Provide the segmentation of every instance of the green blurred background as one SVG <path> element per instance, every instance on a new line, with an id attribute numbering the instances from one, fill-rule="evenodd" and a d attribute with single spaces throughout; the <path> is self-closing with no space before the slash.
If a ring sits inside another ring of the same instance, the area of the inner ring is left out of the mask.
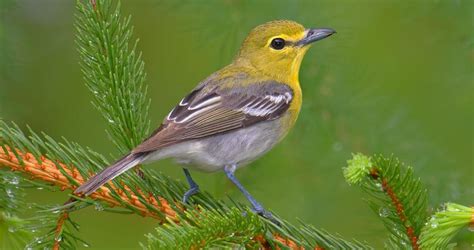
<path id="1" fill-rule="evenodd" d="M 295 129 L 279 146 L 247 168 L 240 170 L 237 175 L 252 194 L 268 208 L 291 221 L 299 219 L 349 238 L 364 240 L 379 248 L 383 246 L 386 234 L 381 222 L 363 201 L 364 195 L 358 189 L 345 184 L 341 169 L 354 152 L 394 154 L 412 167 L 429 189 L 431 205 L 438 206 L 441 202 L 450 201 L 472 206 L 474 171 L 473 157 L 474 57 L 474 1 L 380 1 L 373 0 L 315 1 L 236 1 L 178 1 L 141 0 L 123 2 L 123 13 L 131 15 L 146 65 L 149 93 L 152 100 L 151 117 L 153 125 L 157 125 L 177 101 L 206 76 L 230 62 L 248 31 L 257 24 L 276 19 L 291 19 L 310 27 L 330 27 L 338 30 L 338 34 L 315 44 L 306 56 L 301 69 L 300 80 L 304 93 L 304 105 Z M 104 133 L 106 124 L 90 103 L 91 97 L 83 83 L 78 63 L 79 58 L 74 41 L 74 1 L 50 0 L 0 0 L 0 117 L 48 134 L 58 139 L 62 136 L 90 147 L 112 158 L 118 154 Z M 156 221 L 134 215 L 119 215 L 87 209 L 75 215 L 81 225 L 81 235 L 97 249 L 137 248 L 145 233 L 151 232 L 156 225 Z M 193 173 L 201 188 L 220 198 L 230 197 L 244 202 L 243 197 L 221 173 L 211 174 Z M 28 194 L 28 199 L 49 203 L 63 203 L 67 194 L 35 191 Z M 184 182 L 180 168 L 171 161 L 163 161 L 149 166 Z"/>

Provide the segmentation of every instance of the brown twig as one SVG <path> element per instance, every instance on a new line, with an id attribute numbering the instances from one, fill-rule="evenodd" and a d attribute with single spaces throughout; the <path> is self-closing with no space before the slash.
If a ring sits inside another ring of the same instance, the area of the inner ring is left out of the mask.
<path id="1" fill-rule="evenodd" d="M 392 203 L 396 210 L 398 216 L 401 221 L 404 225 L 406 230 L 406 233 L 410 240 L 413 249 L 418 250 L 419 248 L 418 240 L 419 236 L 415 234 L 414 228 L 407 223 L 407 217 L 405 213 L 405 209 L 403 205 L 400 201 L 397 195 L 389 184 L 386 178 L 383 178 L 380 174 L 379 170 L 374 166 L 370 171 L 370 175 L 372 179 L 381 181 L 382 188 L 384 192 L 388 195 Z"/>
<path id="2" fill-rule="evenodd" d="M 292 240 L 279 236 L 281 235 L 275 234 L 274 236 L 275 240 L 286 246 L 291 249 L 298 250 L 304 250 L 304 247 L 300 246 L 299 246 L 294 242 Z M 322 249 L 318 247 L 317 247 L 314 249 Z M 278 246 L 277 249 L 279 249 Z"/>
<path id="3" fill-rule="evenodd" d="M 0 147 L 0 165 L 7 167 L 14 171 L 22 172 L 34 178 L 40 179 L 48 183 L 58 186 L 63 190 L 74 190 L 77 186 L 69 181 L 67 177 L 60 171 L 55 163 L 42 155 L 40 164 L 31 153 L 24 153 L 19 150 L 15 151 L 23 160 L 24 165 L 21 165 L 13 152 L 6 146 L 8 152 L 4 152 Z M 156 198 L 152 195 L 145 195 L 144 193 L 136 194 L 132 193 L 129 197 L 122 189 L 115 188 L 113 184 L 110 184 L 113 190 L 105 186 L 103 186 L 98 190 L 90 195 L 89 197 L 95 200 L 99 200 L 107 202 L 110 206 L 121 206 L 120 202 L 112 196 L 112 191 L 118 194 L 121 200 L 127 203 L 135 209 L 139 211 L 142 216 L 151 217 L 157 219 L 161 218 L 155 211 L 148 209 L 146 205 L 140 202 L 139 198 L 146 199 L 155 208 L 165 214 L 165 216 L 173 220 L 177 220 L 177 214 L 166 200 L 161 197 Z M 75 167 L 69 167 L 62 163 L 58 163 L 65 172 L 79 184 L 83 184 L 85 180 Z M 125 189 L 131 193 L 129 188 L 125 186 Z"/>
<path id="4" fill-rule="evenodd" d="M 69 214 L 67 211 L 63 211 L 60 216 L 57 222 L 55 231 L 54 232 L 55 237 L 54 239 L 53 250 L 58 250 L 60 249 L 61 237 L 60 239 L 63 229 L 64 225 L 69 216 Z"/>
<path id="5" fill-rule="evenodd" d="M 75 190 L 77 186 L 69 181 L 69 179 L 58 169 L 57 164 L 64 170 L 66 174 L 74 179 L 79 184 L 83 184 L 85 180 L 74 166 L 67 166 L 62 163 L 55 163 L 42 155 L 40 164 L 31 153 L 25 153 L 17 149 L 16 152 L 23 161 L 23 166 L 10 148 L 6 147 L 7 153 L 0 147 L 0 167 L 5 167 L 15 171 L 21 172 L 33 178 L 39 179 L 53 185 L 60 187 L 61 190 Z M 168 219 L 178 221 L 177 213 L 172 207 L 168 201 L 161 197 L 156 197 L 152 195 L 145 195 L 142 191 L 138 194 L 131 194 L 130 197 L 121 189 L 117 188 L 110 182 L 110 188 L 103 186 L 98 190 L 90 195 L 89 197 L 95 200 L 105 201 L 112 206 L 122 206 L 121 202 L 112 196 L 112 191 L 119 195 L 121 200 L 140 212 L 141 216 L 151 217 L 158 220 L 163 223 Z M 293 241 L 275 234 L 275 240 L 292 249 L 304 249 Z M 61 233 L 63 226 L 69 215 L 67 212 L 63 212 L 58 220 L 55 232 L 57 236 Z M 261 244 L 263 249 L 271 249 L 271 244 L 262 236 L 255 236 L 254 239 Z M 144 198 L 157 210 L 161 211 L 166 217 L 165 219 L 159 216 L 154 210 L 150 210 L 146 205 L 141 202 L 139 198 Z M 55 239 L 54 245 L 53 249 L 58 250 L 60 247 L 60 241 Z M 129 187 L 125 186 L 126 191 L 132 193 Z M 178 209 L 183 206 L 177 204 Z M 324 248 L 316 247 L 319 250 Z"/>

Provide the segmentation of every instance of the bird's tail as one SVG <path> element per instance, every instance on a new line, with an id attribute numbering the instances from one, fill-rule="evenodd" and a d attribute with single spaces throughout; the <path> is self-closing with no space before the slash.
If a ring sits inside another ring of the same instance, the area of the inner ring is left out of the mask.
<path id="1" fill-rule="evenodd" d="M 104 169 L 91 178 L 86 182 L 77 188 L 74 192 L 74 194 L 87 196 L 94 192 L 107 182 L 113 179 L 129 169 L 141 163 L 145 155 L 140 155 L 131 153 L 127 155 L 110 166 Z"/>

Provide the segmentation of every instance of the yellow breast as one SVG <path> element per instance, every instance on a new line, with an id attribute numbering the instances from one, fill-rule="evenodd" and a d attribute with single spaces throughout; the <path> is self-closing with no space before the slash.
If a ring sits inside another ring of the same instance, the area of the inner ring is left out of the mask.
<path id="1" fill-rule="evenodd" d="M 294 97 L 288 111 L 291 111 L 290 122 L 289 126 L 293 126 L 297 119 L 299 115 L 301 109 L 302 103 L 302 92 L 301 87 L 299 81 L 299 72 L 302 60 L 307 50 L 308 49 L 304 49 L 297 55 L 290 68 L 290 74 L 287 83 L 293 91 Z"/>
<path id="2" fill-rule="evenodd" d="M 302 92 L 300 87 L 298 83 L 297 85 L 292 87 L 294 96 L 289 108 L 288 111 L 290 114 L 288 122 L 288 126 L 291 127 L 294 125 L 299 115 L 301 109 L 302 103 Z"/>

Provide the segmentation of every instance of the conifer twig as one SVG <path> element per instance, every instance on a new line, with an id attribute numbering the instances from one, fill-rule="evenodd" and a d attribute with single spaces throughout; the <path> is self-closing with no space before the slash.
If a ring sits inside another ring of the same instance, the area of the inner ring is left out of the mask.
<path id="1" fill-rule="evenodd" d="M 345 177 L 349 184 L 356 184 L 373 197 L 369 202 L 370 206 L 378 213 L 391 233 L 390 243 L 395 246 L 404 248 L 409 244 L 414 249 L 420 249 L 419 241 L 421 230 L 427 218 L 427 191 L 423 186 L 419 178 L 413 177 L 413 169 L 409 167 L 404 168 L 402 164 L 395 158 L 386 158 L 382 156 L 369 157 L 359 153 L 354 155 L 352 159 L 348 161 L 348 166 L 344 170 Z"/>
<path id="2" fill-rule="evenodd" d="M 282 227 L 277 227 L 257 216 L 247 224 L 248 228 L 253 228 L 259 225 L 264 227 L 259 231 L 250 231 L 245 227 L 246 236 L 242 235 L 240 243 L 234 236 L 222 242 L 218 229 L 226 230 L 229 234 L 238 234 L 242 232 L 236 225 L 242 226 L 241 221 L 248 221 L 251 212 L 236 202 L 233 206 L 229 206 L 205 193 L 196 196 L 196 206 L 188 208 L 179 202 L 182 194 L 185 190 L 184 185 L 167 177 L 147 171 L 147 177 L 145 181 L 133 174 L 127 174 L 119 180 L 113 180 L 87 198 L 70 196 L 85 203 L 73 205 L 69 203 L 59 207 L 42 208 L 42 214 L 34 217 L 30 228 L 36 230 L 37 222 L 41 220 L 41 236 L 35 237 L 35 241 L 27 246 L 53 248 L 56 239 L 60 240 L 60 248 L 73 248 L 77 243 L 88 244 L 76 236 L 78 225 L 68 217 L 59 236 L 55 233 L 63 210 L 71 212 L 94 203 L 97 209 L 115 212 L 133 213 L 154 218 L 161 224 L 166 224 L 155 229 L 159 231 L 173 223 L 177 225 L 175 234 L 188 230 L 186 235 L 193 236 L 196 231 L 201 237 L 208 236 L 212 239 L 204 238 L 211 246 L 215 242 L 240 244 L 254 238 L 260 234 L 264 236 L 264 241 L 254 243 L 265 248 L 265 246 L 286 248 L 290 245 L 311 248 L 319 245 L 327 249 L 337 248 L 341 249 L 373 249 L 369 246 L 356 241 L 348 241 L 324 231 L 314 228 L 302 223 L 302 227 L 297 227 L 281 219 Z M 40 136 L 29 128 L 30 135 L 26 135 L 16 124 L 9 125 L 0 120 L 0 167 L 19 173 L 24 173 L 26 178 L 30 177 L 32 186 L 44 186 L 44 182 L 57 186 L 62 190 L 73 190 L 90 176 L 109 164 L 105 158 L 91 149 L 65 139 L 61 142 L 57 141 L 45 134 Z M 200 216 L 198 220 L 196 216 L 186 217 L 185 213 L 202 214 L 214 213 L 217 223 L 211 222 L 213 226 L 204 226 L 201 219 L 209 220 L 207 216 Z M 149 245 L 151 249 L 157 249 L 153 246 L 160 245 L 163 238 L 152 236 Z M 234 208 L 234 217 L 229 217 L 227 212 Z M 121 207 L 126 209 L 110 209 L 114 206 Z M 182 227 L 186 222 L 191 227 Z M 105 209 L 99 202 L 106 203 Z M 221 227 L 228 224 L 228 228 Z M 229 223 L 233 221 L 238 224 Z M 168 234 L 168 230 L 163 233 Z"/>
<path id="3" fill-rule="evenodd" d="M 370 177 L 375 181 L 380 181 L 382 188 L 384 192 L 390 199 L 394 208 L 395 208 L 398 216 L 400 220 L 403 224 L 406 230 L 407 235 L 410 240 L 413 250 L 418 250 L 419 248 L 418 240 L 419 236 L 415 234 L 413 227 L 406 221 L 408 221 L 404 205 L 400 201 L 399 197 L 394 191 L 392 187 L 386 177 L 380 176 L 381 174 L 377 167 L 373 166 L 370 170 Z"/>
<path id="4" fill-rule="evenodd" d="M 59 170 L 55 163 L 43 156 L 42 155 L 40 164 L 31 153 L 24 153 L 19 150 L 15 151 L 21 158 L 24 165 L 22 165 L 11 149 L 7 147 L 4 147 L 10 151 L 6 152 L 0 147 L 0 166 L 7 167 L 14 171 L 19 171 L 28 175 L 32 178 L 36 178 L 59 187 L 62 191 L 68 189 L 73 190 L 77 187 L 76 184 L 70 182 L 68 178 Z M 129 205 L 139 211 L 142 216 L 158 219 L 160 218 L 155 212 L 150 210 L 142 203 L 136 194 L 132 194 L 128 196 L 124 193 L 122 189 L 117 188 L 111 183 L 110 185 L 123 201 L 127 202 Z M 166 200 L 160 197 L 156 198 L 151 195 L 147 196 L 141 194 L 147 201 L 155 206 L 157 210 L 162 211 L 169 219 L 176 220 L 178 214 L 174 211 Z M 112 206 L 121 206 L 120 202 L 112 196 L 112 190 L 103 185 L 99 190 L 88 196 L 95 200 L 105 201 Z M 59 163 L 67 174 L 75 180 L 79 184 L 84 183 L 84 179 L 75 167 L 69 167 L 61 163 Z"/>
<path id="5" fill-rule="evenodd" d="M 69 215 L 68 211 L 62 211 L 61 215 L 60 215 L 58 220 L 56 226 L 54 233 L 55 237 L 54 236 L 53 250 L 58 250 L 60 249 L 61 237 L 60 239 L 66 220 L 68 219 Z"/>
<path id="6" fill-rule="evenodd" d="M 77 1 L 77 14 L 75 23 L 78 51 L 81 58 L 80 63 L 86 85 L 92 94 L 93 104 L 106 120 L 108 128 L 107 132 L 111 140 L 117 147 L 122 154 L 127 153 L 142 141 L 145 137 L 149 135 L 150 123 L 148 112 L 150 105 L 150 100 L 147 96 L 147 87 L 144 83 L 146 76 L 141 52 L 137 49 L 138 39 L 132 39 L 133 29 L 130 16 L 124 18 L 120 11 L 120 3 L 108 0 L 92 1 Z"/>
<path id="7" fill-rule="evenodd" d="M 461 229 L 465 227 L 469 227 L 471 231 L 474 226 L 474 207 L 469 207 L 453 203 L 445 203 L 442 209 L 433 214 L 422 230 L 420 237 L 420 245 L 421 249 L 448 249 L 450 242 Z"/>
<path id="8" fill-rule="evenodd" d="M 35 178 L 59 187 L 63 191 L 68 189 L 73 191 L 76 187 L 76 184 L 70 182 L 68 178 L 60 171 L 54 162 L 43 156 L 39 163 L 31 153 L 25 153 L 18 150 L 14 152 L 8 146 L 2 145 L 5 147 L 0 147 L 0 167 L 5 167 L 14 171 L 18 171 L 30 176 L 31 178 Z M 159 220 L 163 223 L 167 220 L 178 222 L 178 213 L 174 210 L 167 200 L 161 197 L 155 197 L 152 195 L 147 196 L 143 193 L 139 194 L 144 198 L 158 210 L 163 212 L 166 217 L 164 220 L 153 211 L 149 209 L 140 201 L 139 197 L 135 194 L 128 196 L 121 189 L 117 188 L 111 183 L 112 190 L 105 186 L 103 186 L 97 191 L 88 196 L 95 200 L 105 201 L 112 206 L 124 206 L 111 195 L 113 190 L 119 195 L 121 199 L 129 205 L 139 211 L 142 216 L 151 217 Z M 58 162 L 70 177 L 72 177 L 79 185 L 84 183 L 84 179 L 79 172 L 74 166 L 67 166 Z M 291 239 L 285 238 L 275 233 L 274 240 L 291 249 L 304 249 Z M 58 220 L 55 234 L 59 235 L 69 214 L 64 210 Z M 260 244 L 263 249 L 270 249 L 271 245 L 263 236 L 255 236 L 254 240 Z M 53 249 L 60 249 L 60 240 L 55 239 Z M 23 164 L 18 160 L 17 155 L 22 159 Z M 323 249 L 317 245 L 315 249 Z M 182 208 L 181 204 L 176 206 Z M 125 186 L 126 190 L 130 188 Z"/>

